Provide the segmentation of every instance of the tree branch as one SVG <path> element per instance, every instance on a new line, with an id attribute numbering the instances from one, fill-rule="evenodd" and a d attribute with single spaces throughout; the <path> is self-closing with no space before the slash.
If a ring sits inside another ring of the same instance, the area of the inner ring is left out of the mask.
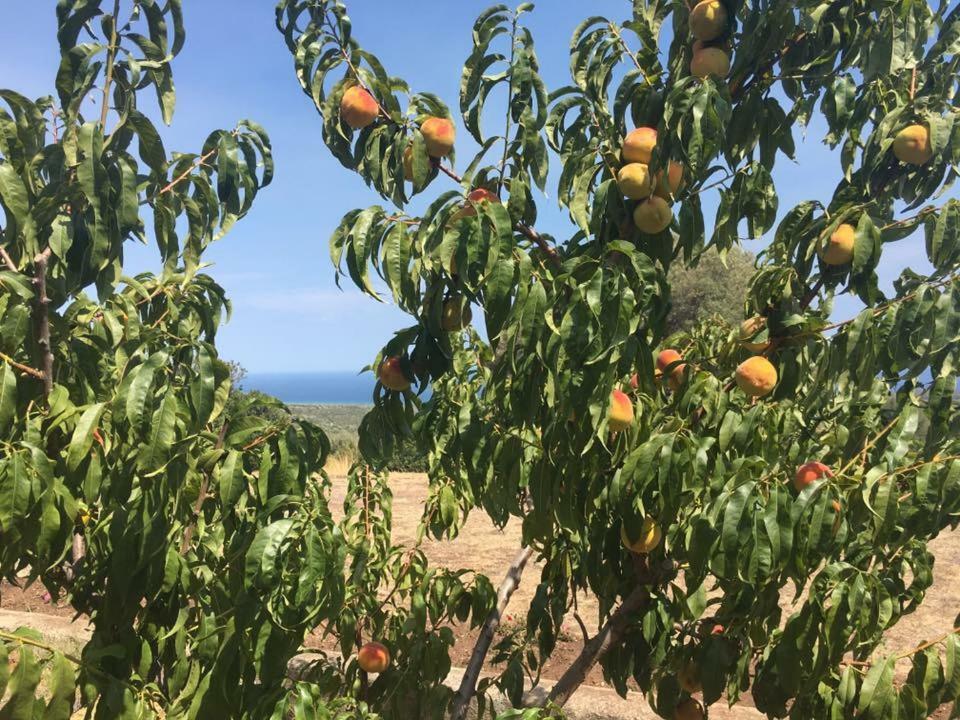
<path id="1" fill-rule="evenodd" d="M 546 241 L 536 230 L 522 223 L 516 223 L 516 230 L 536 244 L 547 256 L 557 270 L 562 269 L 562 261 L 555 248 L 550 245 Z"/>
<path id="2" fill-rule="evenodd" d="M 34 317 L 38 344 L 40 351 L 40 369 L 43 374 L 44 399 L 46 400 L 52 391 L 54 358 L 52 352 L 48 306 L 50 301 L 47 295 L 46 277 L 51 250 L 48 248 L 34 258 L 36 267 L 33 283 L 37 291 L 37 297 L 35 302 Z"/>
<path id="3" fill-rule="evenodd" d="M 184 172 L 159 191 L 155 197 L 157 197 L 171 191 L 177 185 L 195 171 L 195 170 L 203 165 L 212 157 L 217 153 L 218 149 L 214 148 L 199 158 Z"/>
<path id="4" fill-rule="evenodd" d="M 120 0 L 115 0 L 114 4 L 111 28 L 111 36 L 108 51 L 106 75 L 103 91 L 103 96 L 100 123 L 105 135 L 106 133 L 106 125 L 110 107 L 109 98 L 110 87 L 113 81 L 114 69 L 116 58 L 118 38 L 118 34 L 117 30 L 119 18 L 120 4 Z"/>
<path id="5" fill-rule="evenodd" d="M 16 369 L 37 379 L 44 379 L 44 374 L 40 371 L 28 366 L 19 363 L 9 356 L 1 352 L 0 353 L 0 359 Z"/>
<path id="6" fill-rule="evenodd" d="M 471 700 L 475 694 L 477 683 L 489 649 L 501 621 L 502 616 L 512 596 L 518 587 L 525 567 L 533 552 L 532 548 L 524 546 L 514 560 L 498 590 L 498 601 L 496 607 L 490 611 L 482 628 L 456 696 L 450 718 L 454 720 L 464 720 Z"/>
<path id="7" fill-rule="evenodd" d="M 648 602 L 650 591 L 647 585 L 638 585 L 625 599 L 600 630 L 584 647 L 579 655 L 544 699 L 531 705 L 525 702 L 525 706 L 545 707 L 548 703 L 563 707 L 583 683 L 591 669 L 620 641 L 627 626 L 637 613 Z"/>

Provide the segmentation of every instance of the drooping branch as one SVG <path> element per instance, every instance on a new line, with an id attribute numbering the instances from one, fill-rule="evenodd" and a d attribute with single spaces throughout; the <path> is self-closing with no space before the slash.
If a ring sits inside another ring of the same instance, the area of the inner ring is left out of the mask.
<path id="1" fill-rule="evenodd" d="M 525 546 L 515 558 L 498 590 L 498 604 L 491 610 L 484 623 L 456 696 L 451 714 L 451 720 L 464 720 L 471 700 L 476 692 L 476 686 L 488 652 L 501 621 L 504 612 L 513 594 L 519 586 L 523 571 L 533 552 L 532 548 Z"/>

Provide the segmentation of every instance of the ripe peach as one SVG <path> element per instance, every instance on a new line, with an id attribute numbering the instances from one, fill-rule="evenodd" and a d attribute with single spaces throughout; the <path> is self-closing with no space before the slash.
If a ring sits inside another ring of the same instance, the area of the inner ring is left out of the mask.
<path id="1" fill-rule="evenodd" d="M 778 376 L 776 369 L 770 361 L 761 356 L 755 356 L 746 360 L 737 367 L 735 377 L 736 383 L 741 390 L 749 396 L 757 398 L 762 397 L 770 393 L 777 384 Z"/>
<path id="2" fill-rule="evenodd" d="M 634 223 L 639 231 L 649 234 L 657 234 L 668 228 L 673 220 L 673 214 L 666 200 L 657 196 L 653 196 L 639 203 L 635 209 L 633 215 Z"/>
<path id="3" fill-rule="evenodd" d="M 851 225 L 843 222 L 830 236 L 827 246 L 819 250 L 819 256 L 825 264 L 834 266 L 847 264 L 853 259 L 856 229 Z"/>
<path id="4" fill-rule="evenodd" d="M 629 163 L 619 170 L 617 178 L 618 185 L 622 193 L 628 198 L 636 200 L 646 198 L 651 194 L 652 184 L 648 165 L 641 163 Z"/>
<path id="5" fill-rule="evenodd" d="M 654 193 L 665 200 L 670 201 L 675 197 L 683 185 L 684 167 L 678 162 L 671 160 L 668 165 L 666 173 L 662 169 L 657 173 Z"/>
<path id="6" fill-rule="evenodd" d="M 691 10 L 689 18 L 689 25 L 691 33 L 696 39 L 705 42 L 709 42 L 721 36 L 726 32 L 728 23 L 728 14 L 726 8 L 720 0 L 702 0 Z"/>
<path id="7" fill-rule="evenodd" d="M 694 52 L 690 65 L 690 71 L 692 75 L 704 79 L 710 76 L 725 77 L 730 71 L 730 55 L 722 49 L 717 47 L 705 47 L 698 51 Z"/>
<path id="8" fill-rule="evenodd" d="M 446 118 L 430 117 L 422 124 L 421 129 L 426 145 L 427 152 L 430 157 L 441 158 L 448 156 L 453 150 L 456 132 L 453 123 Z"/>
<path id="9" fill-rule="evenodd" d="M 656 361 L 656 367 L 661 377 L 668 367 L 683 359 L 681 355 L 678 351 L 671 349 L 667 349 L 658 354 Z M 683 382 L 686 365 L 682 363 L 674 366 L 670 372 L 668 383 L 672 390 L 676 391 Z"/>
<path id="10" fill-rule="evenodd" d="M 394 391 L 404 391 L 410 388 L 411 384 L 404 371 L 402 366 L 402 362 L 400 356 L 393 356 L 383 360 L 378 369 L 378 378 L 383 386 L 388 389 Z"/>
<path id="11" fill-rule="evenodd" d="M 825 477 L 829 478 L 834 476 L 832 471 L 826 464 L 811 461 L 804 464 L 797 469 L 793 481 L 794 488 L 799 492 L 817 480 Z"/>
<path id="12" fill-rule="evenodd" d="M 340 117 L 352 129 L 362 129 L 372 124 L 379 114 L 379 106 L 375 98 L 365 89 L 359 86 L 352 86 L 342 96 L 340 107 Z"/>
<path id="13" fill-rule="evenodd" d="M 637 390 L 639 386 L 639 377 L 637 373 L 631 375 L 629 382 L 630 389 Z"/>
<path id="14" fill-rule="evenodd" d="M 705 717 L 703 709 L 699 702 L 692 698 L 687 698 L 679 703 L 675 708 L 673 714 L 673 720 L 701 720 Z"/>
<path id="15" fill-rule="evenodd" d="M 622 156 L 625 162 L 649 164 L 651 160 L 653 151 L 657 142 L 657 130 L 650 127 L 641 127 L 633 130 L 626 136 L 622 148 Z"/>
<path id="16" fill-rule="evenodd" d="M 361 647 L 358 653 L 358 663 L 361 669 L 368 673 L 382 673 L 389 667 L 391 659 L 389 649 L 379 642 L 369 642 Z"/>
<path id="17" fill-rule="evenodd" d="M 613 390 L 610 397 L 610 404 L 608 421 L 608 425 L 611 431 L 616 432 L 620 432 L 630 427 L 634 420 L 634 409 L 633 404 L 628 395 L 620 390 Z"/>
<path id="18" fill-rule="evenodd" d="M 894 140 L 893 151 L 898 160 L 904 163 L 916 165 L 924 165 L 932 159 L 933 153 L 930 141 L 929 129 L 924 125 L 914 124 L 899 131 Z"/>
<path id="19" fill-rule="evenodd" d="M 473 217 L 477 215 L 477 209 L 473 205 L 485 202 L 500 202 L 499 197 L 493 192 L 484 188 L 478 188 L 471 191 L 466 197 L 469 202 L 463 204 L 460 210 L 454 215 L 454 219 L 459 219 L 467 217 Z"/>
<path id="20" fill-rule="evenodd" d="M 441 326 L 444 331 L 449 332 L 460 331 L 472 322 L 472 311 L 469 304 L 464 304 L 463 299 L 458 296 L 452 296 L 445 301 L 442 307 L 441 320 Z"/>
<path id="21" fill-rule="evenodd" d="M 711 629 L 710 634 L 716 636 L 725 634 L 725 626 L 719 623 L 715 623 Z"/>
<path id="22" fill-rule="evenodd" d="M 621 524 L 621 539 L 625 547 L 632 552 L 636 554 L 646 554 L 650 552 L 659 545 L 662 538 L 662 532 L 659 526 L 652 517 L 646 516 L 643 521 L 636 536 L 631 537 L 635 531 L 628 531 L 625 524 Z"/>

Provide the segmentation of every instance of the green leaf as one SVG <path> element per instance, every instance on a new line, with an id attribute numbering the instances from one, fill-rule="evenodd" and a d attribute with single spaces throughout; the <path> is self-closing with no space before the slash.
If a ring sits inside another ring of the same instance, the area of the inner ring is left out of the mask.
<path id="1" fill-rule="evenodd" d="M 0 710 L 0 720 L 33 720 L 38 702 L 35 697 L 41 676 L 41 667 L 35 657 L 33 650 L 28 646 L 20 644 L 17 649 L 19 655 L 17 664 L 10 677 L 9 690 L 10 696 L 7 702 Z"/>
<path id="2" fill-rule="evenodd" d="M 144 426 L 148 418 L 145 411 L 149 396 L 154 384 L 154 377 L 158 369 L 165 365 L 169 359 L 166 352 L 160 351 L 152 354 L 147 360 L 132 371 L 132 378 L 126 398 L 125 410 L 127 419 L 131 426 L 138 430 Z"/>
<path id="3" fill-rule="evenodd" d="M 170 389 L 165 393 L 158 410 L 154 413 L 147 438 L 141 447 L 138 457 L 138 466 L 141 471 L 148 474 L 155 472 L 163 468 L 174 446 L 175 440 L 175 426 L 179 404 L 174 390 Z"/>
<path id="4" fill-rule="evenodd" d="M 245 584 L 248 589 L 270 589 L 276 580 L 278 572 L 276 563 L 280 548 L 293 527 L 295 520 L 291 518 L 286 518 L 275 522 L 260 529 L 252 542 L 246 554 L 245 565 Z"/>
<path id="5" fill-rule="evenodd" d="M 76 693 L 74 666 L 60 653 L 56 653 L 53 658 L 51 664 L 50 674 L 45 684 L 49 695 L 49 699 L 41 720 L 68 720 L 73 712 Z"/>
<path id="6" fill-rule="evenodd" d="M 90 406 L 84 410 L 75 428 L 68 448 L 66 461 L 68 469 L 72 472 L 77 470 L 80 465 L 88 456 L 94 440 L 93 434 L 97 427 L 106 404 L 101 402 Z"/>
<path id="7" fill-rule="evenodd" d="M 247 482 L 243 470 L 242 454 L 236 450 L 231 450 L 228 454 L 219 468 L 219 482 L 221 506 L 225 511 L 235 505 L 247 488 Z"/>
<path id="8" fill-rule="evenodd" d="M 0 366 L 0 435 L 6 432 L 15 416 L 17 408 L 17 380 L 15 372 L 13 368 L 5 363 Z"/>
<path id="9" fill-rule="evenodd" d="M 888 709 L 894 700 L 895 692 L 893 685 L 893 679 L 896 660 L 895 655 L 885 658 L 879 659 L 872 665 L 863 682 L 860 695 L 859 708 L 860 714 L 864 717 L 879 720 L 886 718 Z"/>
<path id="10" fill-rule="evenodd" d="M 23 452 L 13 452 L 0 466 L 0 528 L 7 532 L 23 519 L 29 508 L 31 492 L 31 481 Z"/>

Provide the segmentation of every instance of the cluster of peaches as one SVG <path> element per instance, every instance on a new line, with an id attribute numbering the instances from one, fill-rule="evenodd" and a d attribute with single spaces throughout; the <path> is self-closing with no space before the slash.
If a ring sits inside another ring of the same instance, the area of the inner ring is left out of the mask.
<path id="1" fill-rule="evenodd" d="M 634 224 L 642 233 L 657 234 L 668 228 L 674 218 L 669 203 L 682 186 L 684 169 L 678 162 L 670 161 L 665 171 L 661 171 L 653 178 L 649 166 L 657 140 L 657 130 L 650 127 L 639 127 L 628 134 L 621 149 L 621 156 L 624 164 L 617 173 L 617 182 L 622 193 L 629 199 L 639 201 L 633 213 Z M 695 39 L 690 69 L 696 77 L 724 76 L 729 72 L 730 58 L 726 50 L 715 43 L 727 33 L 729 15 L 720 0 L 704 0 L 695 6 L 690 15 L 690 30 Z"/>

